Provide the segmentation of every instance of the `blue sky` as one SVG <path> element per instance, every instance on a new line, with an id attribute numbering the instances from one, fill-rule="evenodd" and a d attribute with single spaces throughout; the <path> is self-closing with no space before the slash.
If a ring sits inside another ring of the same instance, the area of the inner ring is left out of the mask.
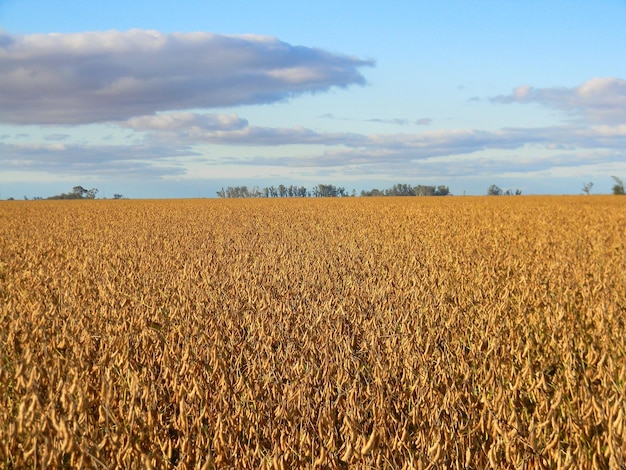
<path id="1" fill-rule="evenodd" d="M 70 190 L 75 185 L 98 188 L 102 197 L 120 193 L 130 197 L 213 197 L 220 186 L 241 185 L 255 186 L 335 184 L 350 189 L 388 188 L 396 183 L 448 185 L 454 194 L 484 194 L 491 183 L 532 194 L 578 194 L 585 182 L 594 181 L 593 193 L 611 192 L 612 174 L 626 179 L 626 1 L 411 1 L 223 2 L 123 1 L 92 2 L 61 0 L 52 4 L 38 0 L 0 0 L 0 198 L 47 196 Z"/>

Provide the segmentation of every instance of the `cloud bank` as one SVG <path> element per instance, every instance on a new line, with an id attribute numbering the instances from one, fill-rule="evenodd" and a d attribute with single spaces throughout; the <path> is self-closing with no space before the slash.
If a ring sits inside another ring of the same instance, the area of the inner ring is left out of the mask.
<path id="1" fill-rule="evenodd" d="M 504 127 L 493 130 L 471 129 L 427 129 L 421 132 L 379 133 L 323 131 L 296 125 L 289 127 L 255 125 L 235 113 L 217 113 L 189 110 L 177 111 L 172 108 L 186 102 L 182 98 L 174 99 L 187 88 L 176 83 L 176 70 L 170 64 L 163 67 L 171 94 L 160 98 L 148 85 L 150 78 L 144 76 L 138 100 L 129 108 L 124 108 L 125 95 L 121 92 L 94 112 L 100 120 L 114 121 L 108 126 L 121 133 L 128 133 L 125 141 L 104 145 L 79 141 L 62 129 L 53 129 L 36 143 L 26 132 L 0 136 L 0 163 L 7 172 L 123 178 L 192 178 L 198 171 L 209 178 L 213 168 L 228 167 L 234 178 L 244 173 L 259 175 L 295 174 L 306 177 L 332 175 L 343 177 L 459 177 L 513 174 L 522 176 L 545 172 L 571 173 L 575 168 L 624 168 L 626 141 L 626 80 L 615 78 L 594 78 L 572 88 L 546 88 L 520 86 L 509 94 L 489 98 L 497 105 L 535 103 L 558 110 L 568 118 L 561 124 L 544 127 Z M 237 64 L 269 61 L 273 53 L 255 54 L 244 57 L 229 56 L 212 64 L 226 74 L 246 76 L 269 71 L 278 100 L 293 95 L 298 87 L 320 88 L 359 82 L 358 61 L 337 56 L 327 56 L 349 65 L 356 78 L 342 81 L 329 72 L 333 78 L 315 81 L 289 66 L 255 66 L 247 72 Z M 56 106 L 39 102 L 19 104 L 16 97 L 11 104 L 3 82 L 16 84 L 0 74 L 0 105 L 12 105 L 17 121 L 55 123 L 45 120 L 46 113 L 58 119 L 74 119 L 76 124 L 92 111 L 76 103 L 93 103 L 97 94 L 87 84 L 77 90 L 82 97 L 66 98 L 76 106 L 55 113 Z M 240 97 L 248 96 L 252 89 L 268 89 L 267 83 L 246 82 L 242 89 L 229 83 L 217 84 L 214 77 L 208 77 L 214 88 L 208 92 L 202 84 L 188 92 L 201 97 L 219 95 L 221 90 L 237 92 Z M 249 46 L 235 49 L 241 53 L 248 47 L 258 50 L 292 48 L 273 39 L 252 37 L 236 37 L 235 42 Z M 136 59 L 140 47 L 127 42 L 132 33 L 123 33 L 130 35 L 119 43 L 99 45 L 106 50 L 130 51 Z M 118 77 L 141 72 L 140 66 L 111 71 L 108 75 Z M 183 35 L 186 42 L 211 43 L 207 35 Z M 165 46 L 161 43 L 152 46 L 160 55 L 176 60 L 175 55 L 162 52 Z M 411 122 L 404 119 L 372 120 L 404 126 Z M 309 56 L 306 61 L 328 55 L 308 48 Z M 76 46 L 78 57 L 87 46 L 79 42 Z M 147 47 L 142 31 L 137 40 L 142 47 Z M 167 45 L 176 35 L 160 36 Z M 193 73 L 187 71 L 180 78 L 183 84 Z M 44 118 L 28 109 L 39 106 Z M 430 119 L 422 118 L 414 124 L 429 125 Z M 0 116 L 13 116 L 4 108 L 0 108 Z M 323 71 L 329 63 L 322 59 L 324 65 L 314 66 Z M 233 37 L 210 37 L 229 42 Z M 96 58 L 97 65 L 101 68 L 104 58 Z M 153 56 L 146 64 L 156 67 Z M 69 58 L 71 47 L 62 48 Z M 337 119 L 332 113 L 320 117 Z M 88 60 L 77 68 L 88 68 Z M 125 62 L 115 57 L 115 65 Z M 71 73 L 72 68 L 56 74 Z M 0 59 L 0 68 L 7 66 Z M 95 80 L 96 73 L 87 75 Z M 116 32 L 111 38 L 121 38 Z"/>
<path id="2" fill-rule="evenodd" d="M 115 31 L 64 34 L 36 34 L 19 36 L 0 31 L 0 124 L 81 124 L 122 120 L 166 111 L 268 103 L 287 99 L 300 94 L 324 91 L 332 87 L 344 87 L 355 84 L 364 84 L 365 79 L 358 69 L 375 65 L 372 61 L 331 53 L 318 49 L 292 45 L 267 36 L 245 35 L 231 36 L 206 33 L 180 33 L 164 34 L 156 31 L 133 30 L 125 32 Z"/>
<path id="3" fill-rule="evenodd" d="M 209 167 L 213 165 L 235 165 L 239 167 L 297 169 L 301 172 L 317 173 L 331 169 L 355 176 L 379 175 L 452 176 L 487 175 L 496 172 L 526 172 L 624 161 L 623 150 L 626 146 L 626 125 L 564 126 L 488 130 L 466 129 L 430 130 L 419 133 L 366 134 L 346 132 L 324 132 L 304 127 L 271 127 L 252 125 L 236 114 L 206 114 L 180 112 L 161 115 L 137 117 L 116 124 L 122 128 L 141 132 L 143 137 L 133 144 L 100 145 L 68 143 L 64 135 L 50 134 L 43 143 L 0 143 L 0 160 L 8 171 L 43 171 L 53 174 L 80 174 L 117 176 L 123 178 L 134 175 L 148 177 L 179 177 L 192 176 L 186 168 L 186 162 L 193 161 Z M 256 157 L 238 157 L 236 149 L 228 156 L 213 156 L 200 149 L 204 145 L 256 148 Z M 299 151 L 292 152 L 290 145 L 298 145 Z M 270 155 L 282 148 L 279 155 Z M 264 148 L 273 149 L 264 155 Z M 310 146 L 308 150 L 302 150 L 302 146 Z"/>
<path id="4" fill-rule="evenodd" d="M 579 119 L 594 123 L 626 123 L 626 80 L 617 78 L 595 77 L 574 88 L 555 87 L 549 88 L 536 88 L 526 85 L 515 88 L 511 94 L 492 97 L 493 102 L 506 104 L 515 103 L 537 103 L 566 113 Z"/>
<path id="5" fill-rule="evenodd" d="M 179 147 L 152 146 L 147 144 L 131 145 L 94 145 L 55 143 L 34 143 L 8 144 L 0 142 L 0 161 L 5 172 L 25 172 L 53 174 L 66 176 L 70 175 L 121 178 L 136 177 L 147 178 L 185 175 L 187 171 L 178 159 L 199 155 L 190 149 Z"/>
<path id="6" fill-rule="evenodd" d="M 407 158 L 416 159 L 472 153 L 488 149 L 515 149 L 530 145 L 540 146 L 548 149 L 601 148 L 619 149 L 626 147 L 626 124 L 571 125 L 530 128 L 503 128 L 496 130 L 462 129 L 429 130 L 418 133 L 401 133 L 367 134 L 352 132 L 323 132 L 300 126 L 286 128 L 249 125 L 247 120 L 235 114 L 202 114 L 185 112 L 134 118 L 119 125 L 138 131 L 148 132 L 146 138 L 152 142 L 168 143 L 174 145 L 215 144 L 221 145 L 261 147 L 265 146 L 308 145 L 341 146 L 365 150 L 372 149 L 404 152 Z"/>

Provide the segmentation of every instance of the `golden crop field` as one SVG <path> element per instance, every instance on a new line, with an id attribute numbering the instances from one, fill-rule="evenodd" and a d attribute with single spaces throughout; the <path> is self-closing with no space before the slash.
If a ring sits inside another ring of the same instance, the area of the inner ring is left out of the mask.
<path id="1" fill-rule="evenodd" d="M 358 468 L 624 468 L 626 457 L 626 199 L 617 196 L 523 197 L 378 198 L 118 201 L 8 201 L 0 203 L 0 466 L 4 468 Z"/>

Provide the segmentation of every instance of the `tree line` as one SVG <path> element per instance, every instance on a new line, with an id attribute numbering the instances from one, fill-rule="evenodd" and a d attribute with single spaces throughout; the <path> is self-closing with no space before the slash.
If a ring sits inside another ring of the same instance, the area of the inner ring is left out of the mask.
<path id="1" fill-rule="evenodd" d="M 409 184 L 396 184 L 389 188 L 384 190 L 374 189 L 367 191 L 361 191 L 361 196 L 369 197 L 388 196 L 445 196 L 450 195 L 449 187 L 444 185 L 435 186 L 427 185 L 422 185 L 412 186 Z"/>
<path id="2" fill-rule="evenodd" d="M 523 192 L 519 189 L 514 190 L 516 191 L 510 190 L 512 189 L 503 190 L 498 186 L 494 184 L 489 187 L 487 191 L 487 195 L 494 196 L 498 196 L 503 195 L 507 196 L 514 195 L 521 195 L 522 193 Z"/>
<path id="3" fill-rule="evenodd" d="M 95 188 L 87 189 L 81 186 L 74 186 L 71 193 L 63 193 L 46 198 L 49 199 L 95 199 L 96 194 L 98 193 L 98 189 Z"/>
<path id="4" fill-rule="evenodd" d="M 272 197 L 308 197 L 312 194 L 303 186 L 297 186 L 293 185 L 287 186 L 280 184 L 281 185 L 260 188 L 256 186 L 249 188 L 245 185 L 224 187 L 217 191 L 217 196 L 221 198 L 256 198 L 263 197 L 267 198 Z"/>
<path id="5" fill-rule="evenodd" d="M 264 198 L 291 197 L 339 197 L 356 196 L 356 191 L 353 189 L 350 193 L 343 187 L 337 186 L 330 184 L 319 184 L 310 189 L 303 186 L 290 185 L 288 186 L 281 184 L 280 185 L 260 188 L 256 186 L 250 188 L 244 185 L 223 187 L 217 191 L 217 196 L 221 198 L 253 198 L 257 197 Z M 408 184 L 396 184 L 390 188 L 382 190 L 374 189 L 368 191 L 364 190 L 359 194 L 362 196 L 444 196 L 450 194 L 449 188 L 443 185 L 437 186 L 430 186 L 422 185 L 412 186 Z"/>
<path id="6" fill-rule="evenodd" d="M 281 184 L 279 185 L 260 188 L 256 186 L 249 188 L 245 185 L 224 187 L 217 191 L 217 196 L 221 198 L 255 198 L 262 197 L 266 198 L 289 197 L 344 197 L 348 195 L 344 187 L 338 187 L 331 184 L 320 184 L 314 187 L 310 190 L 303 186 L 290 185 L 288 186 Z"/>
<path id="7" fill-rule="evenodd" d="M 100 191 L 96 188 L 87 189 L 79 185 L 80 186 L 74 186 L 71 192 L 63 193 L 55 195 L 45 198 L 40 196 L 36 196 L 31 199 L 33 200 L 65 200 L 88 199 L 96 199 L 96 194 Z M 112 199 L 124 199 L 124 196 L 121 194 L 114 194 Z M 25 195 L 23 200 L 29 200 L 29 198 Z M 12 197 L 7 200 L 15 200 Z"/>
<path id="8" fill-rule="evenodd" d="M 329 184 L 319 184 L 310 189 L 303 186 L 278 184 L 280 185 L 260 188 L 256 186 L 250 187 L 244 185 L 223 187 L 216 193 L 219 198 L 249 198 L 322 197 L 337 197 L 356 196 L 356 192 L 353 188 L 349 194 L 345 188 Z M 359 196 L 366 197 L 395 196 L 446 196 L 451 195 L 448 185 L 425 185 L 395 184 L 390 188 L 382 190 L 376 188 L 369 190 L 362 190 Z M 58 194 L 46 199 L 95 199 L 98 189 L 94 188 L 87 189 L 82 186 L 74 186 L 71 192 Z M 494 184 L 487 189 L 487 195 L 493 196 L 506 195 L 521 195 L 522 191 L 518 189 L 513 190 L 509 189 L 505 190 Z M 616 176 L 612 176 L 615 182 L 612 189 L 614 195 L 625 195 L 624 182 Z M 589 195 L 594 184 L 592 181 L 584 184 L 582 189 L 583 193 Z M 113 199 L 124 199 L 123 194 L 114 194 Z M 42 200 L 42 197 L 34 197 L 33 200 Z M 13 200 L 12 196 L 7 200 Z M 25 201 L 29 198 L 24 196 Z"/>

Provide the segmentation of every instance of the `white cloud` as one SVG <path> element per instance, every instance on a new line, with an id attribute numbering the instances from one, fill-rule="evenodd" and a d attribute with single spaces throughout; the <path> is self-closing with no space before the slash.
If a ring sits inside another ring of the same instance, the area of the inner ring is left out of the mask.
<path id="1" fill-rule="evenodd" d="M 240 129 L 248 125 L 247 120 L 240 118 L 235 113 L 225 114 L 203 114 L 188 112 L 175 112 L 173 113 L 134 117 L 126 121 L 123 126 L 131 128 L 138 131 L 170 131 L 199 129 L 210 130 L 229 130 Z"/>
<path id="2" fill-rule="evenodd" d="M 330 172 L 352 176 L 375 175 L 388 178 L 407 176 L 455 177 L 504 174 L 529 175 L 534 172 L 569 171 L 573 168 L 598 168 L 602 165 L 623 168 L 626 163 L 626 107 L 617 106 L 626 98 L 626 82 L 616 79 L 593 79 L 574 88 L 547 88 L 519 87 L 509 95 L 491 98 L 500 103 L 542 103 L 579 117 L 561 126 L 528 128 L 512 127 L 493 130 L 467 129 L 429 129 L 419 132 L 369 134 L 356 132 L 327 132 L 301 126 L 275 127 L 252 125 L 238 114 L 179 111 L 157 112 L 152 103 L 147 114 L 128 116 L 106 127 L 120 134 L 129 132 L 133 145 L 102 145 L 78 144 L 63 126 L 43 135 L 37 144 L 35 134 L 6 134 L 5 143 L 0 142 L 0 166 L 8 172 L 26 172 L 65 175 L 114 176 L 122 178 L 132 175 L 165 178 L 189 178 L 196 175 L 199 167 L 212 175 L 218 167 L 237 168 L 251 173 L 273 171 L 314 175 Z M 133 40 L 115 42 L 121 33 L 114 33 L 106 47 L 135 52 L 144 39 L 141 33 Z M 176 38 L 157 34 L 153 50 L 161 50 Z M 184 43 L 205 44 L 207 35 L 184 35 Z M 86 46 L 62 36 L 67 48 L 81 50 Z M 255 38 L 265 47 L 284 46 L 270 38 Z M 404 118 L 384 120 L 400 125 L 407 124 Z M 121 80 L 116 89 L 135 86 L 131 80 L 124 84 Z M 151 80 L 147 76 L 144 82 L 138 81 L 144 88 Z M 320 117 L 338 119 L 332 113 Z M 140 92 L 140 97 L 149 97 L 149 92 Z M 431 122 L 425 117 L 421 123 L 426 125 Z M 225 57 L 226 61 L 236 61 L 234 57 Z M 120 105 L 118 96 L 112 100 Z M 140 102 L 136 110 L 144 109 Z"/>
<path id="3" fill-rule="evenodd" d="M 181 147 L 176 148 L 163 146 L 137 145 L 84 145 L 53 142 L 55 143 L 31 143 L 9 144 L 0 143 L 0 161 L 5 171 L 38 173 L 45 172 L 50 175 L 77 175 L 93 177 L 114 176 L 125 178 L 129 176 L 156 177 L 176 175 L 185 175 L 186 169 L 175 159 L 197 155 L 195 151 Z"/>
<path id="4" fill-rule="evenodd" d="M 609 163 L 623 165 L 625 161 L 626 133 L 624 126 L 568 126 L 530 129 L 512 128 L 484 131 L 470 129 L 436 130 L 419 133 L 379 134 L 327 133 L 301 127 L 279 128 L 252 126 L 236 115 L 198 115 L 191 113 L 175 113 L 132 119 L 121 125 L 147 132 L 137 145 L 90 145 L 59 141 L 0 143 L 0 164 L 6 171 L 39 173 L 43 171 L 51 175 L 109 176 L 124 179 L 130 176 L 145 177 L 191 177 L 198 172 L 189 168 L 205 168 L 238 167 L 246 167 L 262 173 L 264 168 L 274 168 L 278 171 L 298 170 L 301 174 L 334 171 L 353 176 L 378 175 L 382 177 L 407 176 L 457 177 L 474 175 L 525 174 L 538 171 L 579 167 Z M 252 157 L 248 149 L 242 153 L 223 150 L 216 154 L 203 151 L 203 144 L 249 146 L 257 157 Z"/>
<path id="5" fill-rule="evenodd" d="M 327 52 L 317 49 L 291 45 L 270 37 L 249 35 L 231 36 L 203 33 L 182 33 L 164 34 L 156 31 L 132 30 L 125 32 L 114 31 L 65 34 L 38 34 L 19 36 L 0 31 L 0 122 L 12 124 L 79 124 L 128 119 L 164 111 L 220 107 L 275 102 L 302 93 L 323 91 L 335 86 L 342 87 L 365 82 L 358 68 L 373 66 L 373 62 Z"/>
<path id="6" fill-rule="evenodd" d="M 615 78 L 607 78 L 597 77 L 589 80 L 574 88 L 555 87 L 551 88 L 537 88 L 526 85 L 515 88 L 511 94 L 493 97 L 492 101 L 505 104 L 514 103 L 536 103 L 556 109 L 593 123 L 626 123 L 626 80 Z"/>
<path id="7" fill-rule="evenodd" d="M 248 121 L 234 114 L 219 115 L 213 114 L 173 113 L 171 114 L 133 118 L 120 125 L 147 132 L 146 141 L 172 146 L 178 145 L 191 146 L 202 144 L 260 147 L 295 145 L 310 145 L 353 148 L 361 155 L 361 160 L 375 159 L 379 153 L 370 153 L 374 150 L 395 153 L 402 152 L 406 159 L 421 159 L 473 153 L 489 149 L 513 149 L 531 146 L 552 150 L 601 148 L 619 150 L 626 147 L 626 125 L 603 124 L 594 126 L 573 125 L 538 128 L 504 128 L 496 130 L 460 129 L 442 129 L 413 133 L 366 134 L 350 132 L 323 132 L 300 126 L 286 128 L 249 125 Z M 343 165 L 340 159 L 334 162 L 323 158 L 323 165 Z"/>

